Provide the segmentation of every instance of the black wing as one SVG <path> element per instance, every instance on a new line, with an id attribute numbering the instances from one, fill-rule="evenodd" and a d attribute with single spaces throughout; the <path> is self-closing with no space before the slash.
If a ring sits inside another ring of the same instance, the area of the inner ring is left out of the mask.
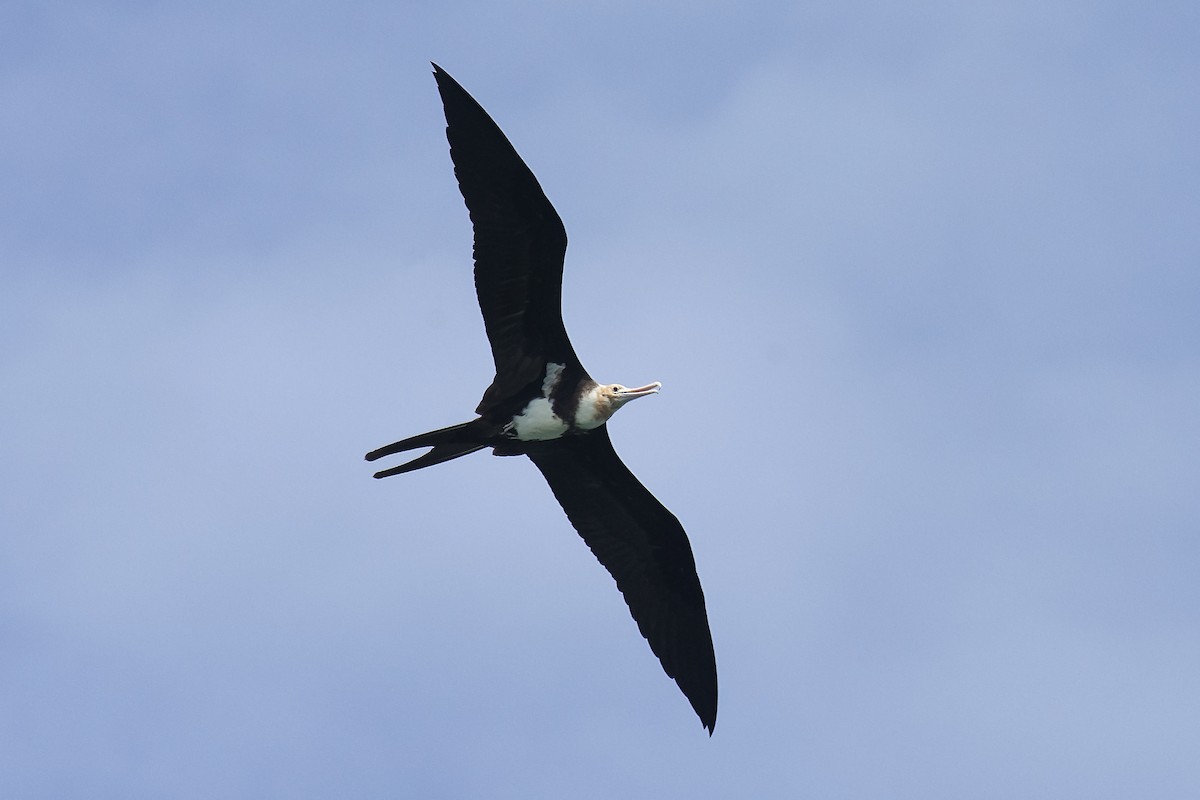
<path id="1" fill-rule="evenodd" d="M 668 676 L 673 677 L 710 733 L 715 725 L 717 705 L 717 680 L 714 652 L 703 595 L 689 541 L 679 521 L 638 480 L 621 461 L 612 445 L 605 425 L 589 433 L 574 435 L 532 446 L 527 453 L 544 476 L 569 519 L 598 559 L 613 576 L 629 607 L 633 617 Z"/>
<path id="2" fill-rule="evenodd" d="M 473 224 L 476 292 L 495 360 L 496 376 L 476 412 L 481 413 L 533 383 L 543 381 L 548 360 L 582 369 L 567 336 L 561 315 L 561 281 L 567 238 L 563 224 L 532 173 L 487 112 L 450 76 L 434 63 L 434 73 L 445 110 L 447 133 L 455 174 Z"/>

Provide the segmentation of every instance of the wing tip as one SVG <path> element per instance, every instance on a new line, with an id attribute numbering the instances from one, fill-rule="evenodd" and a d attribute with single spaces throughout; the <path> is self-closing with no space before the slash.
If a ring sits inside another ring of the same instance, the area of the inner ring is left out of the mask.
<path id="1" fill-rule="evenodd" d="M 711 738 L 715 730 L 718 708 L 718 700 L 717 677 L 715 671 L 715 663 L 713 663 L 711 672 L 706 675 L 707 680 L 698 683 L 685 678 L 685 682 L 680 682 L 679 676 L 672 676 L 697 715 Z M 695 679 L 694 673 L 691 677 Z"/>
<path id="2" fill-rule="evenodd" d="M 706 708 L 702 710 L 694 706 L 694 708 L 702 723 L 702 727 L 707 729 L 708 733 L 711 738 L 715 730 L 717 712 L 715 702 L 711 708 Z"/>

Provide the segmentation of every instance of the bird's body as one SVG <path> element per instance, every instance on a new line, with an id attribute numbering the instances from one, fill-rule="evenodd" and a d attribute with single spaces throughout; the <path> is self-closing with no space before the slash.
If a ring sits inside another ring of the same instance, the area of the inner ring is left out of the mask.
<path id="1" fill-rule="evenodd" d="M 491 447 L 496 455 L 527 455 L 541 471 L 574 527 L 615 579 L 637 624 L 669 676 L 675 679 L 710 733 L 715 725 L 717 694 L 715 662 L 703 596 L 689 543 L 681 525 L 632 475 L 613 450 L 605 424 L 625 402 L 659 392 L 659 382 L 631 389 L 617 384 L 600 385 L 589 376 L 574 352 L 561 319 L 561 284 L 566 231 L 533 175 L 486 112 L 444 71 L 433 65 L 443 102 L 455 174 L 473 222 L 476 290 L 497 371 L 471 421 L 405 439 L 366 454 L 369 462 L 399 452 L 428 447 L 430 451 L 407 463 L 374 474 L 376 478 L 408 472 Z"/>

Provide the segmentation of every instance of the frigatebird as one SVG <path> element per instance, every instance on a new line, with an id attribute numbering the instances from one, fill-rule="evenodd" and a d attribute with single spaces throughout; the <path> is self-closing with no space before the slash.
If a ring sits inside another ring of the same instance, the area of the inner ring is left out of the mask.
<path id="1" fill-rule="evenodd" d="M 540 470 L 573 526 L 616 582 L 640 630 L 668 676 L 674 679 L 711 735 L 717 716 L 717 681 L 714 653 L 703 594 L 689 541 L 679 521 L 637 479 L 616 455 L 607 430 L 607 420 L 627 402 L 659 392 L 660 382 L 634 388 L 595 382 L 583 367 L 570 342 L 561 316 L 561 286 L 567 238 L 563 224 L 535 177 L 491 117 L 449 74 L 433 63 L 434 75 L 444 107 L 451 160 L 474 230 L 474 275 L 477 296 L 497 373 L 476 409 L 477 419 L 397 441 L 366 454 L 368 462 L 403 451 L 429 447 L 430 451 L 408 462 L 376 473 L 375 479 L 405 473 L 491 447 L 495 456 L 527 455 Z"/>

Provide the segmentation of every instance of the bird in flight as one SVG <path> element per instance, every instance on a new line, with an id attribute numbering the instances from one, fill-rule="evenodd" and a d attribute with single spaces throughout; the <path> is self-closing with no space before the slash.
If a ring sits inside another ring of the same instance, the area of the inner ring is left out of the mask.
<path id="1" fill-rule="evenodd" d="M 659 392 L 660 382 L 632 388 L 617 384 L 599 384 L 589 376 L 573 350 L 561 317 L 561 285 L 567 239 L 563 223 L 528 167 L 490 116 L 451 76 L 434 63 L 434 75 L 444 107 L 453 168 L 474 228 L 474 282 L 497 372 L 470 421 L 404 439 L 366 454 L 368 462 L 413 449 L 432 448 L 412 461 L 374 473 L 375 479 L 412 471 L 490 447 L 497 456 L 527 455 L 541 472 L 574 528 L 615 580 L 639 628 L 668 676 L 674 679 L 711 735 L 716 723 L 717 681 L 714 653 L 703 594 L 689 541 L 678 519 L 649 492 L 620 460 L 608 436 L 607 421 L 627 402 Z"/>

